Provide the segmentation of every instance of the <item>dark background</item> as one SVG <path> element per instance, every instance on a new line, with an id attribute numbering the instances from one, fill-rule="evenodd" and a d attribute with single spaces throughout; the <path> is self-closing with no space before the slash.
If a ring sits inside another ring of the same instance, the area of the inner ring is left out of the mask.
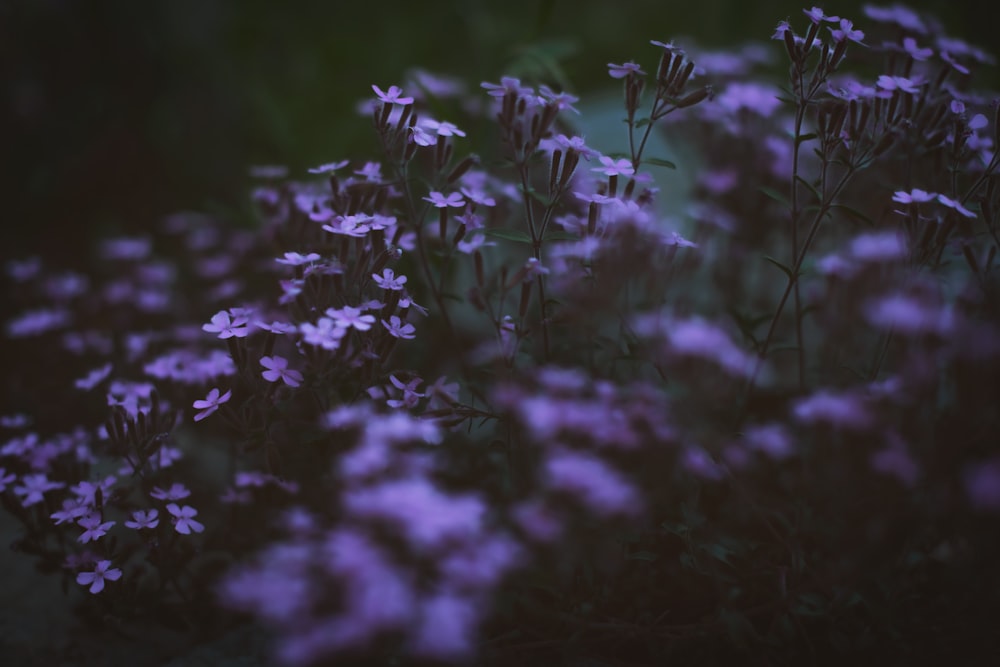
<path id="1" fill-rule="evenodd" d="M 592 2 L 516 0 L 497 2 L 466 0 L 347 2 L 277 2 L 258 0 L 0 0 L 0 157 L 3 209 L 4 258 L 38 252 L 72 261 L 95 235 L 144 229 L 168 212 L 184 209 L 225 211 L 240 207 L 248 187 L 248 164 L 286 164 L 297 174 L 307 166 L 343 158 L 363 159 L 374 154 L 369 122 L 355 113 L 356 101 L 371 95 L 369 85 L 398 83 L 411 66 L 459 76 L 474 85 L 526 67 L 540 54 L 559 62 L 575 94 L 611 86 L 604 64 L 632 59 L 653 63 L 647 40 L 689 37 L 710 48 L 768 39 L 779 19 L 790 18 L 797 30 L 805 26 L 801 2 L 735 0 Z M 941 18 L 950 32 L 992 51 L 996 38 L 996 13 L 981 2 L 938 1 L 918 3 Z M 857 2 L 826 3 L 826 11 L 852 18 L 861 29 L 870 27 Z"/>

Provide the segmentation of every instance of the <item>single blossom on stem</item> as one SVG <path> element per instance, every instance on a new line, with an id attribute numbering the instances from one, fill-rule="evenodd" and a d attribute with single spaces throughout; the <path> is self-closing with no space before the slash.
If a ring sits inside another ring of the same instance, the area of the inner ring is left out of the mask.
<path id="1" fill-rule="evenodd" d="M 288 368 L 288 360 L 279 356 L 265 356 L 260 359 L 260 363 L 267 369 L 261 373 L 264 379 L 270 382 L 276 382 L 281 379 L 286 385 L 293 387 L 297 387 L 301 384 L 303 377 L 301 373 Z"/>
<path id="2" fill-rule="evenodd" d="M 177 504 L 171 503 L 166 506 L 167 511 L 174 517 L 173 521 L 176 532 L 187 535 L 193 532 L 200 533 L 204 531 L 204 525 L 193 519 L 199 513 L 195 508 L 188 506 L 179 507 Z"/>
<path id="3" fill-rule="evenodd" d="M 121 578 L 123 572 L 119 569 L 110 567 L 112 563 L 110 560 L 102 560 L 97 562 L 93 571 L 87 572 L 80 572 L 76 579 L 77 583 L 86 586 L 90 586 L 89 590 L 91 594 L 96 594 L 101 592 L 105 586 L 105 581 L 116 581 Z"/>
<path id="4" fill-rule="evenodd" d="M 218 407 L 230 400 L 232 394 L 231 390 L 220 396 L 220 390 L 214 387 L 208 394 L 205 399 L 194 401 L 193 407 L 201 411 L 193 417 L 195 422 L 201 421 L 218 410 Z"/>

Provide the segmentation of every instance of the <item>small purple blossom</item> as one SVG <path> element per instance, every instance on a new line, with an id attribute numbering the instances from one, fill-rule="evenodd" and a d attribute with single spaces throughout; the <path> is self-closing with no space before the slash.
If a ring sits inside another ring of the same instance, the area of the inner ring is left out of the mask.
<path id="1" fill-rule="evenodd" d="M 377 274 L 372 274 L 372 278 L 378 286 L 385 290 L 398 291 L 403 290 L 404 286 L 407 281 L 407 277 L 403 275 L 396 276 L 394 271 L 389 268 L 385 268 L 381 276 Z"/>
<path id="2" fill-rule="evenodd" d="M 608 63 L 609 74 L 612 78 L 621 79 L 630 76 L 642 76 L 646 74 L 635 62 L 630 61 L 623 64 Z"/>
<path id="3" fill-rule="evenodd" d="M 157 508 L 146 511 L 139 510 L 132 513 L 132 520 L 126 520 L 123 524 L 127 527 L 135 530 L 152 529 L 157 527 L 159 523 Z"/>
<path id="4" fill-rule="evenodd" d="M 266 370 L 262 372 L 262 376 L 269 382 L 276 382 L 280 379 L 287 385 L 293 387 L 297 387 L 301 384 L 303 377 L 301 373 L 288 368 L 288 360 L 283 357 L 275 355 L 276 356 L 265 356 L 260 359 L 260 363 Z"/>
<path id="5" fill-rule="evenodd" d="M 248 318 L 242 315 L 238 316 L 231 316 L 230 312 L 223 310 L 212 316 L 211 322 L 202 326 L 203 331 L 211 333 L 217 333 L 219 339 L 227 339 L 233 337 L 243 338 L 249 334 Z"/>
<path id="6" fill-rule="evenodd" d="M 110 567 L 112 563 L 110 560 L 101 560 L 96 563 L 93 571 L 79 573 L 76 578 L 77 583 L 86 586 L 90 586 L 89 590 L 91 594 L 96 594 L 101 592 L 105 586 L 105 581 L 116 581 L 121 578 L 123 572 L 119 569 Z"/>
<path id="7" fill-rule="evenodd" d="M 405 105 L 412 104 L 415 100 L 411 97 L 405 97 L 401 88 L 395 85 L 391 85 L 385 92 L 376 85 L 372 85 L 372 89 L 376 94 L 379 100 L 386 104 L 394 104 Z"/>
<path id="8" fill-rule="evenodd" d="M 44 494 L 50 491 L 63 488 L 65 484 L 61 482 L 50 481 L 45 474 L 31 474 L 23 477 L 20 485 L 14 487 L 14 493 L 21 497 L 21 502 L 24 507 L 28 507 L 44 501 Z"/>
<path id="9" fill-rule="evenodd" d="M 171 503 L 166 506 L 167 511 L 174 517 L 173 521 L 175 530 L 180 534 L 188 535 L 193 532 L 200 533 L 204 531 L 204 525 L 193 519 L 199 512 L 194 508 L 187 505 L 180 507 L 177 504 Z"/>
<path id="10" fill-rule="evenodd" d="M 398 316 L 394 315 L 390 317 L 389 321 L 381 320 L 382 325 L 387 329 L 390 334 L 394 337 L 402 339 L 411 339 L 415 338 L 415 327 L 411 324 L 402 322 Z"/>
<path id="11" fill-rule="evenodd" d="M 895 192 L 892 201 L 905 204 L 917 204 L 930 202 L 937 198 L 939 194 L 932 192 L 928 192 L 917 188 L 908 192 L 904 191 L 899 191 Z"/>
<path id="12" fill-rule="evenodd" d="M 612 157 L 604 156 L 600 156 L 599 160 L 602 166 L 592 168 L 591 171 L 598 172 L 610 176 L 629 176 L 634 175 L 635 171 L 630 161 L 624 158 L 616 159 Z"/>
<path id="13" fill-rule="evenodd" d="M 219 407 L 230 399 L 232 394 L 231 390 L 221 395 L 219 388 L 212 388 L 204 399 L 194 400 L 193 407 L 198 410 L 202 410 L 193 418 L 196 422 L 200 421 L 217 411 Z"/>
<path id="14" fill-rule="evenodd" d="M 182 483 L 173 483 L 170 488 L 165 490 L 155 485 L 149 495 L 157 500 L 166 501 L 174 501 L 183 499 L 188 497 L 192 494 Z"/>
<path id="15" fill-rule="evenodd" d="M 80 518 L 77 522 L 79 526 L 86 530 L 78 537 L 78 541 L 82 543 L 86 543 L 97 540 L 104 536 L 111 527 L 115 525 L 116 521 L 103 522 L 101 516 L 97 514 L 93 514 Z"/>
<path id="16" fill-rule="evenodd" d="M 839 28 L 829 28 L 834 41 L 839 43 L 847 40 L 862 44 L 865 34 L 863 31 L 854 29 L 852 21 L 845 19 L 840 19 Z"/>
<path id="17" fill-rule="evenodd" d="M 970 219 L 977 217 L 976 213 L 964 207 L 960 201 L 950 198 L 943 194 L 939 194 L 937 198 L 940 203 L 945 206 L 954 210 L 963 216 Z"/>
<path id="18" fill-rule="evenodd" d="M 436 191 L 431 191 L 428 196 L 422 199 L 431 203 L 437 208 L 442 208 L 453 207 L 457 208 L 465 206 L 465 201 L 460 192 L 453 192 L 446 195 Z"/>
<path id="19" fill-rule="evenodd" d="M 826 15 L 822 9 L 815 6 L 808 10 L 803 9 L 803 13 L 809 18 L 811 22 L 817 25 L 824 21 L 833 23 L 837 23 L 840 21 L 840 17 Z"/>

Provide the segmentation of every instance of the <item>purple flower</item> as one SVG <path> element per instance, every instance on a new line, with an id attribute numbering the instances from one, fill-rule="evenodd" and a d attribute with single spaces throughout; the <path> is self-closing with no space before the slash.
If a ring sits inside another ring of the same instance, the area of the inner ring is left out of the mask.
<path id="1" fill-rule="evenodd" d="M 115 525 L 115 521 L 108 521 L 102 522 L 100 514 L 89 514 L 75 522 L 82 528 L 87 528 L 76 540 L 85 544 L 93 540 L 98 540 L 106 535 L 111 526 Z"/>
<path id="2" fill-rule="evenodd" d="M 327 309 L 326 314 L 335 320 L 335 323 L 338 328 L 345 329 L 352 327 L 359 331 L 369 331 L 376 320 L 374 316 L 366 314 L 362 314 L 362 309 L 346 306 L 341 309 Z"/>
<path id="3" fill-rule="evenodd" d="M 150 493 L 151 497 L 163 501 L 171 500 L 171 501 L 184 499 L 190 496 L 191 492 L 181 483 L 174 483 L 169 489 L 165 490 L 155 486 Z"/>
<path id="4" fill-rule="evenodd" d="M 627 62 L 628 63 L 620 64 L 608 63 L 609 74 L 612 78 L 619 79 L 625 78 L 627 76 L 639 76 L 647 74 L 642 70 L 641 70 L 639 65 L 631 61 Z"/>
<path id="5" fill-rule="evenodd" d="M 76 522 L 79 519 L 87 515 L 91 512 L 91 505 L 81 498 L 67 499 L 63 501 L 61 510 L 49 515 L 55 521 L 55 525 L 60 525 L 68 521 Z"/>
<path id="6" fill-rule="evenodd" d="M 561 451 L 553 454 L 546 463 L 546 470 L 549 486 L 555 491 L 567 493 L 577 498 L 594 513 L 604 516 L 620 514 L 633 514 L 639 509 L 641 502 L 635 488 L 622 475 L 594 456 L 578 452 Z"/>
<path id="7" fill-rule="evenodd" d="M 274 261 L 278 263 L 290 266 L 299 266 L 317 261 L 322 257 L 319 254 L 314 252 L 305 255 L 295 252 L 285 252 L 283 258 L 278 258 Z"/>
<path id="8" fill-rule="evenodd" d="M 939 194 L 937 198 L 940 203 L 956 211 L 961 215 L 967 218 L 975 218 L 976 214 L 963 206 L 960 201 L 951 199 L 943 194 Z"/>
<path id="9" fill-rule="evenodd" d="M 853 22 L 847 19 L 841 19 L 839 23 L 839 29 L 829 29 L 835 42 L 841 42 L 845 40 L 854 41 L 860 45 L 866 34 L 862 31 L 853 29 Z"/>
<path id="10" fill-rule="evenodd" d="M 610 176 L 632 176 L 635 172 L 630 160 L 624 158 L 618 159 L 606 156 L 600 156 L 599 160 L 602 166 L 592 168 L 591 171 L 598 172 Z"/>
<path id="11" fill-rule="evenodd" d="M 204 525 L 192 518 L 199 513 L 196 509 L 187 505 L 180 507 L 173 503 L 171 503 L 166 506 L 167 511 L 174 517 L 174 524 L 175 530 L 179 533 L 187 535 L 193 532 L 200 533 L 204 531 Z"/>
<path id="12" fill-rule="evenodd" d="M 22 498 L 21 502 L 24 507 L 29 507 L 43 501 L 45 493 L 52 490 L 59 489 L 65 487 L 64 483 L 58 482 L 50 481 L 45 474 L 34 474 L 24 476 L 21 481 L 21 485 L 14 487 L 14 493 Z"/>
<path id="13" fill-rule="evenodd" d="M 466 204 L 461 193 L 457 192 L 450 193 L 446 196 L 439 192 L 435 191 L 429 193 L 429 197 L 424 197 L 423 199 L 433 204 L 437 208 L 457 207 L 462 207 Z"/>
<path id="14" fill-rule="evenodd" d="M 104 536 L 107 532 L 116 522 L 113 521 L 103 522 L 101 516 L 97 514 L 92 514 L 79 519 L 77 523 L 80 527 L 85 528 L 85 532 L 78 537 L 78 542 L 85 543 L 99 539 Z"/>
<path id="15" fill-rule="evenodd" d="M 262 371 L 263 378 L 270 382 L 276 382 L 280 379 L 287 385 L 293 387 L 298 387 L 303 379 L 302 373 L 288 368 L 288 360 L 283 357 L 275 355 L 276 356 L 265 356 L 260 359 L 260 364 L 269 370 Z"/>
<path id="16" fill-rule="evenodd" d="M 798 421 L 809 424 L 826 423 L 835 427 L 862 429 L 867 427 L 871 421 L 871 417 L 863 401 L 856 396 L 849 394 L 835 394 L 824 389 L 794 403 L 793 411 L 794 415 Z"/>
<path id="17" fill-rule="evenodd" d="M 376 274 L 372 274 L 372 278 L 379 287 L 386 290 L 399 291 L 403 289 L 403 285 L 407 282 L 407 277 L 403 275 L 396 276 L 392 269 L 386 268 L 383 271 L 382 277 Z"/>
<path id="18" fill-rule="evenodd" d="M 108 363 L 101 367 L 91 371 L 84 377 L 76 380 L 74 384 L 77 389 L 88 391 L 92 389 L 105 380 L 109 375 L 112 369 L 112 364 Z"/>
<path id="19" fill-rule="evenodd" d="M 472 495 L 453 495 L 443 493 L 427 479 L 415 478 L 390 481 L 375 487 L 351 492 L 345 498 L 345 506 L 355 516 L 369 519 L 389 521 L 401 530 L 415 547 L 426 549 L 435 549 L 454 539 L 472 539 L 479 535 L 486 507 L 482 500 Z"/>
<path id="20" fill-rule="evenodd" d="M 196 400 L 193 404 L 194 409 L 203 410 L 194 416 L 194 421 L 200 421 L 217 411 L 220 405 L 224 404 L 230 399 L 232 394 L 231 390 L 220 396 L 220 390 L 214 387 L 203 400 Z"/>
<path id="21" fill-rule="evenodd" d="M 376 85 L 372 85 L 373 90 L 381 101 L 386 104 L 396 104 L 405 105 L 412 104 L 414 100 L 412 97 L 402 97 L 402 89 L 395 85 L 391 85 L 388 90 L 384 92 Z"/>
<path id="22" fill-rule="evenodd" d="M 403 339 L 411 339 L 415 338 L 415 327 L 411 324 L 402 322 L 398 316 L 392 315 L 389 321 L 381 320 L 382 325 L 387 329 L 392 336 Z"/>
<path id="23" fill-rule="evenodd" d="M 402 392 L 402 399 L 391 399 L 387 400 L 387 406 L 394 408 L 405 408 L 409 409 L 414 407 L 419 403 L 419 399 L 425 397 L 426 395 L 415 390 L 423 382 L 418 376 L 405 384 L 394 375 L 390 375 L 390 380 L 393 386 Z"/>
<path id="24" fill-rule="evenodd" d="M 419 124 L 422 129 L 437 136 L 445 136 L 443 137 L 454 136 L 465 137 L 467 134 L 452 123 L 444 121 L 437 121 L 429 118 L 421 119 Z"/>
<path id="25" fill-rule="evenodd" d="M 876 86 L 882 90 L 891 91 L 899 90 L 907 93 L 914 94 L 919 93 L 919 86 L 923 84 L 921 80 L 907 78 L 902 76 L 880 75 L 877 81 Z"/>
<path id="26" fill-rule="evenodd" d="M 890 261 L 904 258 L 908 251 L 905 241 L 898 233 L 889 231 L 862 234 L 854 238 L 850 245 L 850 253 L 853 258 L 865 262 L 871 262 Z"/>
<path id="27" fill-rule="evenodd" d="M 303 342 L 310 345 L 318 346 L 331 351 L 338 349 L 342 338 L 346 335 L 347 329 L 338 325 L 337 321 L 329 317 L 321 317 L 315 325 L 307 322 L 300 325 L 299 329 L 303 336 Z"/>
<path id="28" fill-rule="evenodd" d="M 158 509 L 152 509 L 148 511 L 134 511 L 132 514 L 133 519 L 125 521 L 124 525 L 135 530 L 150 529 L 156 528 L 159 524 L 158 513 Z"/>
<path id="29" fill-rule="evenodd" d="M 934 53 L 933 49 L 929 48 L 920 48 L 916 41 L 916 39 L 912 37 L 905 37 L 903 40 L 903 50 L 908 54 L 916 61 L 927 61 Z"/>
<path id="30" fill-rule="evenodd" d="M 115 568 L 111 568 L 111 560 L 102 560 L 97 562 L 93 571 L 89 572 L 80 572 L 76 579 L 77 583 L 85 586 L 90 585 L 90 594 L 95 594 L 99 593 L 104 589 L 105 581 L 117 581 L 122 575 L 121 569 Z"/>
<path id="31" fill-rule="evenodd" d="M 908 7 L 898 4 L 887 7 L 874 6 L 865 4 L 863 8 L 864 14 L 873 21 L 894 24 L 904 29 L 921 34 L 927 34 L 927 28 L 916 12 Z"/>
<path id="32" fill-rule="evenodd" d="M 809 18 L 811 22 L 817 25 L 824 21 L 834 23 L 840 22 L 840 18 L 836 16 L 827 16 L 822 9 L 814 6 L 809 10 L 803 10 L 803 13 Z"/>
<path id="33" fill-rule="evenodd" d="M 466 659 L 473 653 L 476 647 L 476 631 L 480 618 L 480 613 L 474 600 L 459 596 L 451 591 L 439 592 L 421 603 L 420 622 L 410 643 L 410 648 L 415 655 L 449 662 Z"/>
<path id="34" fill-rule="evenodd" d="M 223 310 L 212 316 L 211 323 L 202 325 L 202 330 L 211 333 L 218 333 L 218 338 L 223 339 L 227 339 L 233 337 L 246 337 L 249 333 L 248 318 L 242 315 L 231 318 L 230 312 Z"/>
<path id="35" fill-rule="evenodd" d="M 317 167 L 308 169 L 309 173 L 316 174 L 325 174 L 334 172 L 348 165 L 350 161 L 346 160 L 337 162 L 327 163 Z"/>
<path id="36" fill-rule="evenodd" d="M 937 193 L 928 192 L 918 188 L 910 191 L 911 192 L 901 191 L 895 192 L 892 200 L 899 203 L 908 204 L 917 204 L 929 202 L 937 198 Z"/>

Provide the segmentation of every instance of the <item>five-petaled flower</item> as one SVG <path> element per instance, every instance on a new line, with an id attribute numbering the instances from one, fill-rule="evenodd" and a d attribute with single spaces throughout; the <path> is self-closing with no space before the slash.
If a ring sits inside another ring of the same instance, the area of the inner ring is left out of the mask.
<path id="1" fill-rule="evenodd" d="M 436 208 L 461 207 L 465 205 L 465 201 L 460 192 L 451 192 L 447 196 L 437 191 L 429 192 L 429 197 L 424 197 L 423 199 L 433 204 Z"/>
<path id="2" fill-rule="evenodd" d="M 839 25 L 839 29 L 830 28 L 832 36 L 835 42 L 841 42 L 845 40 L 854 41 L 860 45 L 866 34 L 863 31 L 854 29 L 852 21 L 845 19 L 841 19 Z"/>
<path id="3" fill-rule="evenodd" d="M 82 585 L 90 585 L 90 593 L 95 594 L 99 593 L 104 589 L 105 581 L 117 581 L 123 575 L 120 569 L 110 567 L 112 562 L 109 560 L 101 560 L 96 563 L 93 571 L 89 572 L 81 572 L 77 575 L 76 582 Z"/>
<path id="4" fill-rule="evenodd" d="M 223 339 L 227 339 L 233 337 L 245 337 L 249 334 L 248 317 L 241 315 L 231 317 L 229 311 L 222 310 L 212 316 L 211 322 L 202 326 L 203 330 L 210 333 L 218 333 L 218 338 Z"/>
<path id="5" fill-rule="evenodd" d="M 388 330 L 391 335 L 397 338 L 407 339 L 411 339 L 415 338 L 415 327 L 411 324 L 402 322 L 398 316 L 392 315 L 389 321 L 381 320 L 382 325 Z"/>
<path id="6" fill-rule="evenodd" d="M 376 85 L 372 85 L 372 89 L 383 103 L 392 104 L 408 105 L 413 103 L 414 98 L 402 96 L 403 91 L 399 86 L 391 85 L 387 91 L 383 91 Z"/>
<path id="7" fill-rule="evenodd" d="M 403 289 L 403 285 L 407 282 L 407 277 L 403 275 L 396 276 L 392 269 L 386 268 L 381 276 L 372 273 L 372 277 L 376 284 L 383 289 L 388 290 L 398 291 Z"/>
<path id="8" fill-rule="evenodd" d="M 630 176 L 634 174 L 634 169 L 630 161 L 624 158 L 617 159 L 606 156 L 600 156 L 599 160 L 603 166 L 591 168 L 591 171 L 602 173 L 608 176 L 615 176 L 619 175 L 626 176 Z"/>
<path id="9" fill-rule="evenodd" d="M 91 514 L 87 516 L 79 519 L 77 524 L 86 530 L 79 536 L 78 541 L 84 543 L 99 539 L 104 536 L 107 532 L 116 522 L 114 521 L 103 522 L 101 516 L 97 514 Z"/>
<path id="10" fill-rule="evenodd" d="M 226 402 L 230 399 L 232 394 L 231 390 L 220 396 L 220 390 L 214 387 L 203 400 L 194 400 L 193 407 L 201 411 L 193 417 L 196 422 L 200 421 L 218 410 L 219 406 Z"/>
<path id="11" fill-rule="evenodd" d="M 174 524 L 175 530 L 179 533 L 187 535 L 193 532 L 200 533 L 204 531 L 204 525 L 192 518 L 199 513 L 196 509 L 187 505 L 180 507 L 173 503 L 166 505 L 167 510 L 174 518 Z"/>
<path id="12" fill-rule="evenodd" d="M 906 204 L 917 204 L 930 202 L 938 197 L 938 193 L 928 192 L 918 188 L 908 191 L 899 191 L 895 192 L 892 200 L 899 203 Z"/>
<path id="13" fill-rule="evenodd" d="M 303 379 L 302 373 L 288 368 L 288 360 L 283 357 L 277 356 L 265 356 L 260 359 L 261 365 L 268 369 L 262 372 L 264 379 L 270 382 L 277 382 L 280 378 L 287 386 L 296 387 L 300 385 Z"/>

